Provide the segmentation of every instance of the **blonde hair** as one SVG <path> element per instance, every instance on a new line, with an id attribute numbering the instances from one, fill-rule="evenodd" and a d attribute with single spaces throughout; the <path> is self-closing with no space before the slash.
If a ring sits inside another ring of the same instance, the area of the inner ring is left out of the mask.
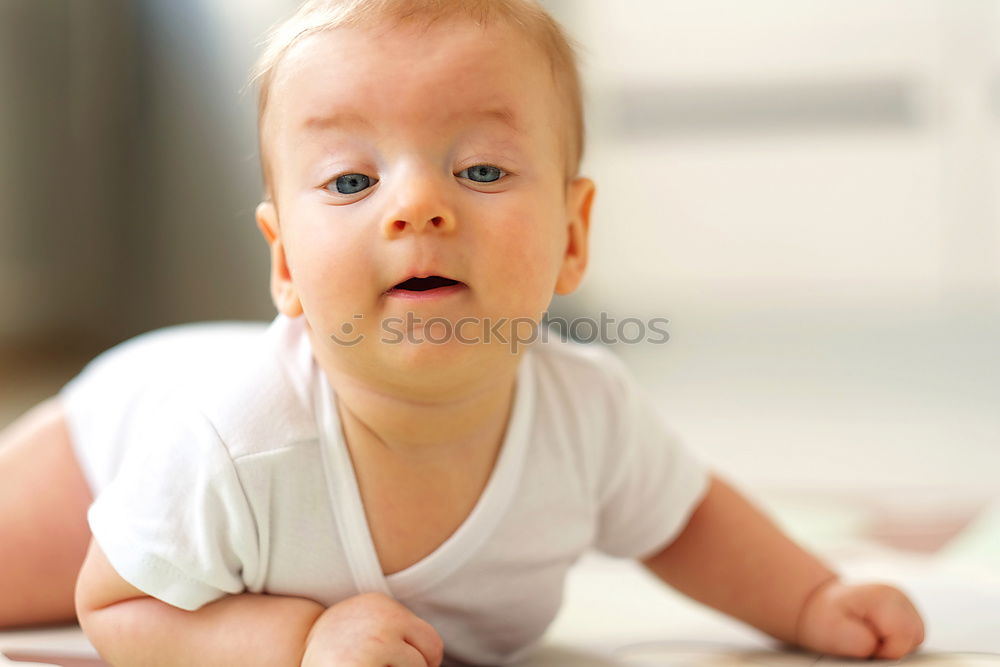
<path id="1" fill-rule="evenodd" d="M 565 140 L 567 181 L 578 173 L 584 145 L 584 128 L 582 92 L 577 63 L 576 46 L 556 21 L 534 0 L 306 0 L 292 16 L 272 29 L 264 43 L 264 50 L 252 70 L 248 86 L 258 85 L 258 135 L 266 199 L 272 199 L 272 182 L 269 158 L 263 139 L 263 130 L 271 88 L 277 68 L 290 48 L 309 35 L 341 27 L 370 26 L 384 21 L 401 22 L 419 18 L 429 23 L 450 16 L 466 17 L 485 27 L 498 19 L 520 31 L 548 56 L 556 88 L 568 110 L 570 122 Z"/>

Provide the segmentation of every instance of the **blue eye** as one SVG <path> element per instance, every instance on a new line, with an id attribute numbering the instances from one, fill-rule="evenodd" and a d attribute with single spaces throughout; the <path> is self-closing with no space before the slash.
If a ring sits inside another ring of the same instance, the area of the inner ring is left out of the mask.
<path id="1" fill-rule="evenodd" d="M 477 182 L 486 183 L 498 181 L 503 176 L 505 172 L 499 168 L 491 165 L 481 164 L 465 169 L 459 172 L 458 176 Z"/>
<path id="2" fill-rule="evenodd" d="M 341 194 L 354 194 L 363 191 L 373 184 L 372 179 L 363 174 L 353 173 L 341 175 L 336 179 L 335 184 L 337 192 Z"/>

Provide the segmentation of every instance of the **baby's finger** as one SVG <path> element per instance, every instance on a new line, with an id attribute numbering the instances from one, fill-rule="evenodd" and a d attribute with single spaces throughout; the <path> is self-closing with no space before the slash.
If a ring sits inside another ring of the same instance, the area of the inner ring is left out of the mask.
<path id="1" fill-rule="evenodd" d="M 443 642 L 440 636 L 430 623 L 414 615 L 413 621 L 405 630 L 404 641 L 423 657 L 419 667 L 439 667 L 443 659 Z"/>
<path id="2" fill-rule="evenodd" d="M 875 657 L 883 659 L 899 659 L 906 655 L 918 645 L 923 633 L 923 624 L 917 611 L 905 596 L 899 590 L 889 587 L 880 587 L 872 596 L 872 601 L 865 614 L 865 619 L 873 628 L 881 642 Z"/>
<path id="3" fill-rule="evenodd" d="M 910 634 L 904 634 L 896 632 L 882 637 L 878 648 L 872 658 L 876 659 L 897 660 L 903 657 L 912 650 L 913 642 L 913 636 Z"/>
<path id="4" fill-rule="evenodd" d="M 407 641 L 397 644 L 398 648 L 393 655 L 380 656 L 379 667 L 383 665 L 390 665 L 393 667 L 437 667 L 441 663 L 430 663 L 422 652 L 415 646 Z"/>
<path id="5" fill-rule="evenodd" d="M 842 616 L 832 620 L 826 628 L 825 642 L 809 647 L 815 650 L 855 658 L 868 658 L 874 653 L 878 646 L 878 638 L 872 625 L 860 617 Z"/>
<path id="6" fill-rule="evenodd" d="M 880 645 L 874 657 L 880 659 L 892 659 L 897 660 L 915 650 L 923 642 L 923 631 L 921 627 L 912 624 L 906 629 L 882 637 Z"/>

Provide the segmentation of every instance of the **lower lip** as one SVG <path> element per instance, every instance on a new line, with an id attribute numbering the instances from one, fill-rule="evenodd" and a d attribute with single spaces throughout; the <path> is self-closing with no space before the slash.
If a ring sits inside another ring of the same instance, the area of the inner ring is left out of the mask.
<path id="1" fill-rule="evenodd" d="M 412 301 L 431 301 L 445 298 L 463 291 L 467 289 L 466 285 L 462 283 L 455 284 L 424 291 L 419 291 L 395 289 L 388 290 L 385 295 L 390 298 L 395 298 L 404 299 Z"/>

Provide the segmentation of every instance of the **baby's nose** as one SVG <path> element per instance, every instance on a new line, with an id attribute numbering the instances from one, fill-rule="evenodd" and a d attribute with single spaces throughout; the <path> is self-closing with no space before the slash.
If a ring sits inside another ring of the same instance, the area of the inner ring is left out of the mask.
<path id="1" fill-rule="evenodd" d="M 455 230 L 455 215 L 442 195 L 440 186 L 431 183 L 427 180 L 410 184 L 399 192 L 386 212 L 382 226 L 383 235 L 390 239 L 406 234 L 430 232 L 447 233 Z"/>
<path id="2" fill-rule="evenodd" d="M 421 216 L 406 216 L 413 218 L 413 220 L 401 219 L 392 220 L 390 224 L 391 228 L 386 230 L 388 234 L 404 233 L 409 226 L 414 232 L 422 232 L 426 227 L 441 228 L 449 227 L 448 223 L 445 217 L 439 215 L 433 217 L 425 221 L 421 221 Z"/>

